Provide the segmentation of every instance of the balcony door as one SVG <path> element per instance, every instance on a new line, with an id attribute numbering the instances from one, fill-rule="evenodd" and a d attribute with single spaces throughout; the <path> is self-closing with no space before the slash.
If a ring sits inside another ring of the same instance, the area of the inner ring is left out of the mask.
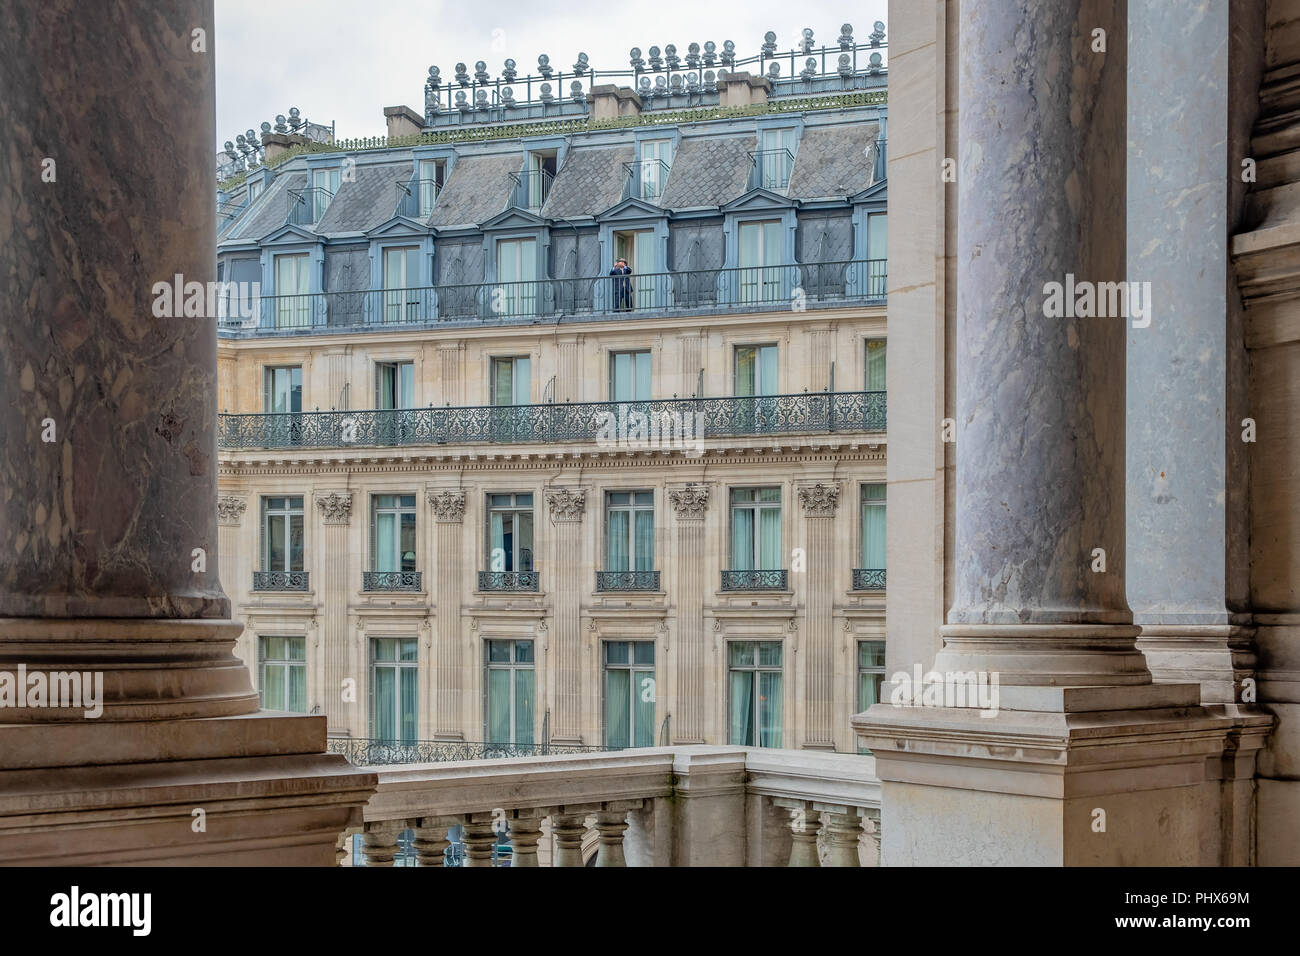
<path id="1" fill-rule="evenodd" d="M 651 400 L 651 352 L 646 351 L 614 352 L 610 354 L 610 400 L 616 404 L 614 411 L 620 430 L 629 413 L 634 410 L 650 412 L 645 405 L 638 407 L 630 403 L 645 403 Z"/>
<path id="2" fill-rule="evenodd" d="M 776 396 L 779 390 L 778 377 L 778 351 L 776 345 L 736 346 L 734 361 L 734 394 L 738 397 L 734 426 L 738 434 L 751 434 L 763 431 L 769 422 L 774 423 L 777 419 L 776 399 L 763 396 Z"/>
<path id="3" fill-rule="evenodd" d="M 388 743 L 413 743 L 417 740 L 418 714 L 418 645 L 415 639 L 372 639 L 371 706 L 371 738 Z"/>
<path id="4" fill-rule="evenodd" d="M 264 411 L 269 415 L 277 416 L 268 420 L 268 431 L 274 446 L 301 445 L 303 424 L 302 413 L 302 374 L 300 366 L 266 367 L 264 374 Z"/>
<path id="5" fill-rule="evenodd" d="M 605 745 L 611 749 L 653 746 L 656 696 L 653 641 L 606 641 L 604 645 L 605 685 Z"/>
<path id="6" fill-rule="evenodd" d="M 489 751 L 486 755 L 491 756 L 492 745 L 499 746 L 507 757 L 513 751 L 529 751 L 534 745 L 535 686 L 534 642 L 530 640 L 490 640 L 486 642 L 485 717 L 485 736 Z"/>
<path id="7" fill-rule="evenodd" d="M 401 444 L 410 440 L 414 431 L 414 417 L 411 411 L 414 407 L 414 362 L 383 362 L 375 365 L 376 394 L 375 409 L 386 413 L 378 417 L 376 432 L 379 439 L 387 444 Z"/>
<path id="8" fill-rule="evenodd" d="M 671 142 L 667 140 L 649 140 L 641 142 L 640 185 L 640 198 L 646 201 L 657 201 L 663 192 L 671 159 Z"/>
<path id="9" fill-rule="evenodd" d="M 783 191 L 788 187 L 796 145 L 795 128 L 790 128 L 764 130 L 762 135 L 760 183 L 763 188 L 774 191 Z"/>
<path id="10" fill-rule="evenodd" d="M 781 222 L 776 220 L 753 222 L 744 222 L 739 225 L 738 264 L 739 301 L 743 304 L 768 304 L 783 301 L 782 282 L 783 251 Z"/>
<path id="11" fill-rule="evenodd" d="M 532 316 L 536 314 L 539 284 L 538 279 L 537 240 L 533 238 L 498 240 L 498 287 L 492 290 L 491 308 L 493 313 L 506 317 Z"/>
<path id="12" fill-rule="evenodd" d="M 416 322 L 421 319 L 421 299 L 425 293 L 419 267 L 420 251 L 418 246 L 387 248 L 383 250 L 383 299 L 380 319 L 383 324 L 398 324 Z"/>
<path id="13" fill-rule="evenodd" d="M 491 413 L 491 430 L 494 441 L 504 442 L 525 440 L 531 436 L 531 417 L 535 411 L 531 408 L 531 360 L 526 356 L 492 358 L 492 386 L 491 403 L 494 407 Z"/>
<path id="14" fill-rule="evenodd" d="M 310 275 L 309 256 L 305 254 L 287 254 L 275 256 L 275 307 L 274 320 L 275 328 L 305 328 L 311 326 L 311 314 L 309 290 Z"/>
<path id="15" fill-rule="evenodd" d="M 611 280 L 613 284 L 612 297 L 615 311 L 652 308 L 654 301 L 654 294 L 656 281 L 654 255 L 654 230 L 631 230 L 615 232 L 615 260 L 624 259 L 633 272 L 631 277 L 615 277 Z"/>

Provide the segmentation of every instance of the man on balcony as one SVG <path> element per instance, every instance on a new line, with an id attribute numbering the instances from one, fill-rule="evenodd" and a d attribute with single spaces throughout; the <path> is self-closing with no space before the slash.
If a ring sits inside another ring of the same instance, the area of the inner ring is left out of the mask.
<path id="1" fill-rule="evenodd" d="M 614 294 L 614 311 L 630 311 L 632 307 L 632 285 L 630 277 L 632 272 L 625 259 L 616 260 L 613 268 L 609 271 L 609 275 L 617 277 L 613 280 Z"/>

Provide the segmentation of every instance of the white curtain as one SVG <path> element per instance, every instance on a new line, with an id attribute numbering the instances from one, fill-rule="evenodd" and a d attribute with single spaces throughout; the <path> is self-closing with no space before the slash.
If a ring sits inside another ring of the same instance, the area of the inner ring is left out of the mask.
<path id="1" fill-rule="evenodd" d="M 510 706 L 511 702 L 510 671 L 506 669 L 488 669 L 488 743 L 512 743 L 510 723 Z"/>
<path id="2" fill-rule="evenodd" d="M 629 530 L 628 525 L 629 513 L 625 511 L 610 511 L 608 518 L 608 570 L 615 571 L 629 571 Z"/>
<path id="3" fill-rule="evenodd" d="M 886 508 L 884 499 L 886 490 L 884 485 L 864 485 L 861 521 L 861 551 L 862 568 L 881 569 L 886 568 Z"/>
<path id="4" fill-rule="evenodd" d="M 649 510 L 636 511 L 635 524 L 635 570 L 653 570 L 654 566 L 653 519 L 653 512 Z"/>
<path id="5" fill-rule="evenodd" d="M 632 692 L 631 680 L 632 672 L 625 669 L 606 669 L 606 713 L 607 747 L 626 747 L 630 745 L 630 696 Z"/>
<path id="6" fill-rule="evenodd" d="M 749 508 L 732 509 L 732 556 L 731 569 L 736 570 L 748 570 L 754 568 L 754 521 L 753 510 Z"/>
<path id="7" fill-rule="evenodd" d="M 766 508 L 761 510 L 760 521 L 760 568 L 767 570 L 773 570 L 783 568 L 781 548 L 781 517 L 780 510 L 776 508 Z"/>

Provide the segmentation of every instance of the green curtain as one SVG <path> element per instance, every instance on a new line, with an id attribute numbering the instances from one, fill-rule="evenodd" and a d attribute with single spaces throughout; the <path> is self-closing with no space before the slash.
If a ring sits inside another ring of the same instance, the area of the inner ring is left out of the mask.
<path id="1" fill-rule="evenodd" d="M 405 409 L 414 408 L 414 363 L 403 363 L 397 367 L 400 373 L 399 390 L 399 407 Z"/>
<path id="2" fill-rule="evenodd" d="M 395 669 L 391 667 L 378 666 L 373 668 L 373 694 L 372 737 L 382 740 L 395 740 L 397 728 L 396 713 L 396 695 L 397 691 Z"/>
<path id="3" fill-rule="evenodd" d="M 739 396 L 749 396 L 756 394 L 757 382 L 756 349 L 748 347 L 736 349 L 735 394 Z"/>
<path id="4" fill-rule="evenodd" d="M 534 703 L 534 671 L 530 669 L 518 669 L 514 671 L 515 683 L 515 743 L 531 747 L 534 741 Z"/>
<path id="5" fill-rule="evenodd" d="M 395 565 L 396 537 L 396 514 L 391 512 L 376 513 L 375 536 L 375 570 L 385 572 L 399 570 Z"/>
<path id="6" fill-rule="evenodd" d="M 754 529 L 754 519 L 753 510 L 749 508 L 737 508 L 732 511 L 732 554 L 731 569 L 736 570 L 748 570 L 754 568 L 754 547 L 753 543 Z"/>
<path id="7" fill-rule="evenodd" d="M 263 709 L 281 711 L 286 710 L 284 670 L 285 665 L 277 663 L 263 663 L 262 687 Z"/>
<path id="8" fill-rule="evenodd" d="M 511 743 L 510 712 L 511 699 L 510 674 L 509 669 L 488 669 L 488 743 Z"/>
<path id="9" fill-rule="evenodd" d="M 649 510 L 635 512 L 635 553 L 636 557 L 635 570 L 654 570 L 654 552 L 653 511 Z"/>
<path id="10" fill-rule="evenodd" d="M 377 405 L 378 409 L 387 410 L 394 408 L 394 399 L 396 391 L 394 383 L 395 366 L 388 364 L 379 365 L 379 375 Z"/>
<path id="11" fill-rule="evenodd" d="M 864 711 L 873 704 L 879 703 L 879 690 L 883 675 L 869 672 L 859 672 L 858 702 L 858 712 Z"/>
<path id="12" fill-rule="evenodd" d="M 654 671 L 632 671 L 634 700 L 635 722 L 633 746 L 646 747 L 654 745 L 655 693 L 648 693 L 649 689 L 654 687 Z"/>
<path id="13" fill-rule="evenodd" d="M 782 568 L 781 527 L 781 514 L 778 508 L 763 508 L 760 514 L 760 568 L 766 570 L 775 570 Z"/>
<path id="14" fill-rule="evenodd" d="M 863 501 L 861 511 L 862 568 L 877 569 L 886 569 L 886 508 L 884 500 L 886 490 L 884 485 L 864 485 L 863 490 Z"/>
<path id="15" fill-rule="evenodd" d="M 490 540 L 489 571 L 502 571 L 510 569 L 509 557 L 506 551 L 504 529 L 504 514 L 500 512 L 491 512 L 489 520 L 490 530 Z"/>
<path id="16" fill-rule="evenodd" d="M 754 705 L 753 697 L 754 683 L 754 671 L 731 671 L 730 676 L 730 720 L 729 743 L 733 745 L 754 745 L 754 729 L 753 725 Z"/>
<path id="17" fill-rule="evenodd" d="M 608 516 L 608 570 L 615 571 L 629 571 L 629 530 L 628 526 L 629 512 L 625 511 L 611 511 Z"/>
<path id="18" fill-rule="evenodd" d="M 607 747 L 627 747 L 630 743 L 630 700 L 632 671 L 624 669 L 606 669 L 606 727 Z"/>
<path id="19" fill-rule="evenodd" d="M 401 674 L 401 741 L 406 742 L 414 742 L 418 737 L 418 667 L 401 667 Z"/>
<path id="20" fill-rule="evenodd" d="M 769 395 L 777 394 L 777 348 L 773 346 L 765 346 L 759 350 L 760 356 L 760 366 L 758 394 Z"/>
<path id="21" fill-rule="evenodd" d="M 783 712 L 782 675 L 778 672 L 759 672 L 759 715 L 760 725 L 759 746 L 780 748 L 782 744 Z"/>
<path id="22" fill-rule="evenodd" d="M 866 391 L 884 391 L 886 387 L 886 346 L 883 342 L 879 343 L 872 342 L 867 345 L 867 362 Z"/>

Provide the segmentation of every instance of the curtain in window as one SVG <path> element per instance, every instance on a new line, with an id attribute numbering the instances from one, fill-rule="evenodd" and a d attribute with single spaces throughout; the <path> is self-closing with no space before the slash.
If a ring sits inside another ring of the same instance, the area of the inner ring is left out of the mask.
<path id="1" fill-rule="evenodd" d="M 512 741 L 511 735 L 510 718 L 511 691 L 510 671 L 505 669 L 488 669 L 488 743 L 508 743 Z"/>
<path id="2" fill-rule="evenodd" d="M 609 513 L 608 534 L 608 557 L 609 565 L 608 570 L 615 571 L 629 571 L 629 530 L 628 525 L 629 515 L 628 511 L 613 511 Z"/>
<path id="3" fill-rule="evenodd" d="M 635 512 L 635 551 L 636 557 L 635 570 L 653 570 L 654 566 L 653 517 L 653 511 L 646 510 Z"/>
<path id="4" fill-rule="evenodd" d="M 751 508 L 733 509 L 732 526 L 732 554 L 731 569 L 736 570 L 748 570 L 754 568 L 754 546 L 753 542 L 754 530 L 754 516 Z"/>
<path id="5" fill-rule="evenodd" d="M 287 669 L 288 673 L 288 697 L 286 709 L 292 712 L 305 713 L 307 709 L 306 702 L 306 667 L 289 665 Z"/>
<path id="6" fill-rule="evenodd" d="M 284 670 L 285 665 L 274 663 L 265 663 L 263 670 L 263 685 L 262 689 L 263 707 L 268 710 L 286 710 Z"/>
<path id="7" fill-rule="evenodd" d="M 775 508 L 763 508 L 760 517 L 760 568 L 766 570 L 775 570 L 782 568 L 781 537 L 781 517 L 780 510 Z"/>
<path id="8" fill-rule="evenodd" d="M 406 742 L 414 742 L 418 737 L 417 721 L 418 683 L 418 667 L 402 667 L 401 672 L 401 741 Z"/>
<path id="9" fill-rule="evenodd" d="M 414 385 L 414 365 L 410 363 L 403 363 L 397 367 L 400 374 L 399 387 L 399 408 L 409 409 L 414 407 L 414 397 L 413 393 Z"/>
<path id="10" fill-rule="evenodd" d="M 783 712 L 782 675 L 778 672 L 759 672 L 759 711 L 760 731 L 758 746 L 780 748 L 782 744 Z"/>
<path id="11" fill-rule="evenodd" d="M 400 517 L 400 537 L 399 541 L 400 551 L 400 571 L 415 571 L 415 516 L 413 512 L 403 512 Z"/>
<path id="12" fill-rule="evenodd" d="M 733 745 L 754 745 L 754 729 L 753 725 L 754 705 L 753 695 L 754 685 L 754 673 L 747 671 L 733 671 L 730 675 L 730 714 L 729 743 Z"/>
<path id="13" fill-rule="evenodd" d="M 612 400 L 616 402 L 627 402 L 633 399 L 634 379 L 632 372 L 632 363 L 635 356 L 631 353 L 616 353 L 613 357 L 613 367 Z"/>
<path id="14" fill-rule="evenodd" d="M 879 703 L 879 683 L 882 675 L 876 674 L 859 672 L 858 701 L 858 712 L 864 711 L 873 704 Z"/>
<path id="15" fill-rule="evenodd" d="M 760 361 L 758 394 L 772 395 L 777 393 L 777 348 L 773 346 L 766 346 L 759 350 L 760 354 Z"/>
<path id="16" fill-rule="evenodd" d="M 884 502 L 886 487 L 882 485 L 865 485 L 863 489 L 863 499 L 861 520 L 862 568 L 886 568 L 886 508 Z"/>
<path id="17" fill-rule="evenodd" d="M 534 571 L 533 556 L 533 516 L 531 512 L 518 512 L 515 517 L 518 528 L 518 571 Z"/>
<path id="18" fill-rule="evenodd" d="M 289 515 L 289 539 L 288 543 L 289 557 L 289 565 L 288 570 L 297 571 L 303 570 L 303 516 L 299 514 Z"/>
<path id="19" fill-rule="evenodd" d="M 397 727 L 396 714 L 396 676 L 392 667 L 374 667 L 373 672 L 373 695 L 372 736 L 378 739 L 391 741 L 396 740 Z"/>
<path id="20" fill-rule="evenodd" d="M 375 537 L 375 571 L 394 571 L 399 570 L 395 563 L 396 541 L 396 514 L 389 512 L 376 514 Z"/>
<path id="21" fill-rule="evenodd" d="M 519 669 L 514 672 L 515 684 L 515 743 L 526 746 L 534 744 L 533 725 L 534 671 L 530 669 Z"/>
<path id="22" fill-rule="evenodd" d="M 740 396 L 749 396 L 757 393 L 757 377 L 756 350 L 751 348 L 739 348 L 736 352 L 735 395 Z"/>
<path id="23" fill-rule="evenodd" d="M 606 713 L 607 745 L 611 747 L 627 747 L 630 743 L 631 685 L 632 672 L 625 669 L 606 669 Z"/>
<path id="24" fill-rule="evenodd" d="M 884 343 L 869 343 L 867 349 L 867 362 L 866 389 L 870 391 L 884 391 L 886 387 L 886 347 Z"/>
<path id="25" fill-rule="evenodd" d="M 632 689 L 634 696 L 633 706 L 635 713 L 635 728 L 633 746 L 646 747 L 654 745 L 655 694 L 653 690 L 654 671 L 633 671 L 634 681 Z"/>

